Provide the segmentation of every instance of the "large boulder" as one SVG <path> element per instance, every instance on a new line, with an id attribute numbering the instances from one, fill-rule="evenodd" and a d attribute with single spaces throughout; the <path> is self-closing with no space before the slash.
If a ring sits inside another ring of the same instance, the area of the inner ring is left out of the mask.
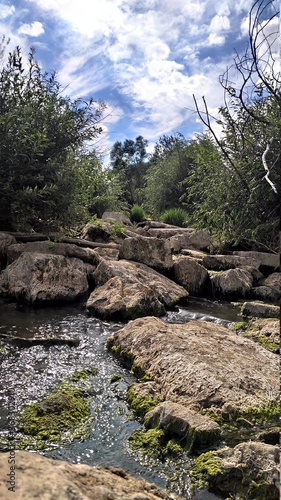
<path id="1" fill-rule="evenodd" d="M 1 232 L 0 233 L 0 271 L 6 267 L 7 261 L 7 253 L 10 246 L 17 243 L 16 239 L 11 235 L 7 233 Z"/>
<path id="2" fill-rule="evenodd" d="M 166 240 L 156 238 L 137 236 L 139 237 L 127 238 L 122 242 L 119 253 L 119 258 L 143 263 L 160 271 L 165 270 L 170 270 L 173 265 L 171 250 L 169 242 Z"/>
<path id="3" fill-rule="evenodd" d="M 175 260 L 174 265 L 174 280 L 188 291 L 190 295 L 197 295 L 204 294 L 210 281 L 208 271 L 193 258 L 183 256 Z"/>
<path id="4" fill-rule="evenodd" d="M 124 214 L 120 212 L 109 211 L 105 211 L 102 216 L 102 220 L 105 220 L 111 222 L 119 221 L 123 223 L 124 225 L 129 226 L 134 226 L 129 218 L 129 217 Z"/>
<path id="5" fill-rule="evenodd" d="M 242 500 L 252 499 L 257 500 L 279 500 L 280 496 L 279 450 L 278 447 L 273 445 L 250 441 L 238 444 L 233 448 L 226 447 L 220 450 L 205 453 L 199 456 L 193 463 L 191 473 L 191 477 L 193 485 L 214 490 L 224 497 L 238 498 Z"/>
<path id="6" fill-rule="evenodd" d="M 172 308 L 181 301 L 187 298 L 188 293 L 185 289 L 146 265 L 139 263 L 125 260 L 115 261 L 109 261 L 102 260 L 93 274 L 93 279 L 97 287 L 98 286 L 102 286 L 110 279 L 117 276 L 122 280 L 123 286 L 128 292 L 129 290 L 128 286 L 130 285 L 132 290 L 134 289 L 136 294 L 137 289 L 144 290 L 143 287 L 147 287 L 153 291 L 155 297 L 163 304 L 165 308 Z"/>
<path id="7" fill-rule="evenodd" d="M 115 276 L 109 280 L 103 285 L 94 290 L 91 294 L 86 305 L 88 312 L 95 314 L 104 318 L 130 319 L 134 319 L 138 317 L 149 315 L 160 316 L 164 315 L 165 309 L 163 305 L 156 296 L 152 288 L 141 283 L 135 283 L 123 281 L 121 277 Z"/>
<path id="8" fill-rule="evenodd" d="M 68 258 L 76 258 L 93 265 L 97 266 L 100 260 L 99 256 L 96 251 L 90 248 L 84 248 L 74 244 L 62 243 L 58 242 L 46 241 L 39 241 L 35 242 L 31 242 L 18 244 L 14 244 L 9 247 L 7 253 L 8 262 L 9 264 L 14 261 L 24 252 L 39 253 L 55 255 L 61 255 Z"/>
<path id="9" fill-rule="evenodd" d="M 151 377 L 158 387 L 158 391 L 163 399 L 172 401 L 194 410 L 213 408 L 217 411 L 229 413 L 231 407 L 241 412 L 248 407 L 258 408 L 263 405 L 268 403 L 268 395 L 264 388 L 270 387 L 274 390 L 277 399 L 279 392 L 279 365 L 278 356 L 260 346 L 249 339 L 240 336 L 222 326 L 204 321 L 191 321 L 185 324 L 169 324 L 157 318 L 147 317 L 131 321 L 123 328 L 114 333 L 109 342 L 109 346 L 116 346 L 122 360 L 123 353 L 131 353 L 134 364 L 138 364 L 144 373 Z"/>
<path id="10" fill-rule="evenodd" d="M 87 270 L 85 264 L 80 260 L 75 258 L 68 259 L 60 255 L 55 255 L 25 252 L 21 254 L 19 258 L 7 267 L 0 275 L 0 295 L 14 299 L 20 303 L 25 303 L 30 305 L 63 303 L 75 301 L 85 297 L 88 291 Z"/>
<path id="11" fill-rule="evenodd" d="M 170 242 L 171 248 L 174 253 L 178 253 L 184 249 L 188 249 L 205 250 L 210 248 L 211 242 L 210 234 L 206 231 L 197 231 L 192 228 L 188 228 L 188 230 L 181 234 L 176 234 L 169 238 Z"/>
<path id="12" fill-rule="evenodd" d="M 230 269 L 226 271 L 222 271 L 217 273 L 210 276 L 211 280 L 212 288 L 214 296 L 221 298 L 231 298 L 229 299 L 244 297 L 249 295 L 251 289 L 253 284 L 253 275 L 249 270 L 237 268 L 235 269 Z"/>
<path id="13" fill-rule="evenodd" d="M 128 473 L 121 469 L 112 467 L 94 467 L 83 464 L 74 464 L 64 461 L 47 458 L 35 453 L 21 451 L 17 452 L 0 453 L 0 498 L 7 500 L 12 500 L 16 498 L 21 500 L 40 499 L 65 500 L 104 500 L 108 499 L 121 500 L 176 500 L 181 498 L 174 493 L 166 491 L 141 479 L 131 477 Z"/>

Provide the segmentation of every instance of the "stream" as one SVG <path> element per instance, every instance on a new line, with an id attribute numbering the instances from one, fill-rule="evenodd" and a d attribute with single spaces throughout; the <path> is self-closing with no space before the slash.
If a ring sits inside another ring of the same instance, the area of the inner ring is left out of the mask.
<path id="1" fill-rule="evenodd" d="M 90 402 L 94 417 L 89 437 L 83 441 L 75 441 L 71 445 L 59 447 L 50 451 L 42 451 L 43 456 L 91 465 L 109 465 L 123 468 L 135 477 L 141 477 L 162 487 L 173 490 L 189 500 L 212 500 L 220 498 L 206 491 L 191 497 L 189 490 L 189 479 L 185 469 L 190 460 L 186 455 L 176 463 L 171 459 L 164 463 L 155 461 L 151 463 L 132 453 L 128 444 L 128 440 L 133 431 L 140 428 L 140 423 L 136 421 L 126 403 L 126 394 L 129 385 L 135 382 L 135 377 L 115 359 L 106 347 L 106 340 L 113 332 L 122 327 L 123 323 L 105 321 L 89 316 L 77 307 L 71 306 L 55 308 L 20 308 L 13 304 L 0 305 L 0 334 L 32 339 L 42 337 L 70 338 L 79 340 L 78 346 L 56 345 L 51 346 L 33 345 L 27 348 L 17 347 L 4 341 L 0 342 L 0 444 L 7 435 L 12 401 L 15 414 L 28 404 L 39 400 L 64 379 L 79 370 L 97 368 L 97 376 L 90 376 Z M 199 299 L 190 299 L 188 307 L 169 312 L 161 319 L 173 323 L 184 323 L 194 319 L 210 321 L 227 326 L 232 322 L 239 321 L 238 308 L 227 303 L 222 303 Z M 113 383 L 111 379 L 116 374 L 121 375 L 121 379 Z M 5 446 L 1 445 L 0 451 L 6 451 Z"/>

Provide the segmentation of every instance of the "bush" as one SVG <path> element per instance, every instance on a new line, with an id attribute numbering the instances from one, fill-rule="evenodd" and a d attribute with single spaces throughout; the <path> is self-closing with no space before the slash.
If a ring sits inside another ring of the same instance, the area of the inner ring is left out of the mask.
<path id="1" fill-rule="evenodd" d="M 173 208 L 175 209 L 170 209 L 165 211 L 161 218 L 160 217 L 161 222 L 181 227 L 185 227 L 187 219 L 187 214 L 183 209 L 179 208 Z"/>
<path id="2" fill-rule="evenodd" d="M 134 204 L 130 212 L 130 218 L 131 222 L 139 223 L 146 219 L 146 215 L 143 209 L 140 205 Z"/>

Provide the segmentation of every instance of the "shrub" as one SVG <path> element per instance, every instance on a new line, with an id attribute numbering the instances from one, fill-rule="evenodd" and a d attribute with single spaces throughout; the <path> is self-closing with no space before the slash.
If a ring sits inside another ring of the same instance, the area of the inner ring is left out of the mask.
<path id="1" fill-rule="evenodd" d="M 161 220 L 164 224 L 165 223 L 181 227 L 185 227 L 187 219 L 187 214 L 183 209 L 179 208 L 173 208 L 175 209 L 170 209 L 165 211 L 163 215 L 161 216 Z"/>
<path id="2" fill-rule="evenodd" d="M 140 205 L 136 204 L 134 204 L 130 212 L 130 220 L 133 222 L 137 223 L 141 222 L 146 219 L 146 215 L 143 209 Z"/>

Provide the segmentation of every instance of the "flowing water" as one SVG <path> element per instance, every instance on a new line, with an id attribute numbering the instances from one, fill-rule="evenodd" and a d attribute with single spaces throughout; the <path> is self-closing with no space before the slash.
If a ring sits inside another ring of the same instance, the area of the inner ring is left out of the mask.
<path id="1" fill-rule="evenodd" d="M 0 374 L 0 437 L 7 437 L 9 419 L 26 405 L 39 400 L 64 379 L 76 371 L 88 368 L 97 368 L 97 376 L 90 376 L 90 399 L 93 418 L 89 437 L 83 441 L 75 441 L 70 445 L 43 452 L 47 456 L 75 463 L 84 463 L 90 465 L 109 465 L 123 468 L 136 477 L 141 477 L 162 487 L 172 489 L 188 499 L 192 498 L 189 492 L 189 479 L 185 471 L 190 459 L 183 456 L 181 463 L 170 460 L 164 464 L 156 461 L 153 464 L 132 453 L 128 444 L 129 435 L 141 425 L 134 418 L 126 403 L 126 394 L 129 385 L 135 382 L 134 376 L 115 359 L 106 347 L 106 339 L 124 324 L 103 321 L 89 316 L 77 308 L 72 307 L 32 309 L 28 308 L 17 308 L 14 304 L 0 306 L 0 335 L 8 335 L 25 338 L 51 337 L 76 339 L 80 343 L 75 348 L 66 345 L 17 347 L 5 342 L 1 342 L 0 357 L 1 361 Z M 188 308 L 167 313 L 163 320 L 182 323 L 195 319 L 217 322 L 226 326 L 238 319 L 236 308 L 227 304 L 191 299 Z M 206 491 L 193 499 L 208 500 L 219 498 Z M 117 374 L 121 375 L 120 379 L 112 384 L 112 377 Z"/>

